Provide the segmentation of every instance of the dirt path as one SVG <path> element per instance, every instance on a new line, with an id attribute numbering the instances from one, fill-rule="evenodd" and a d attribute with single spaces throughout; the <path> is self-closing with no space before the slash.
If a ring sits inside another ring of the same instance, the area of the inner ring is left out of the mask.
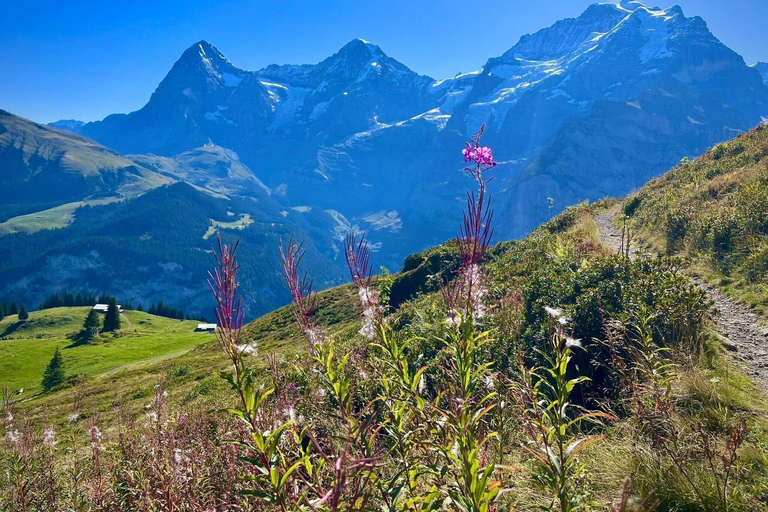
<path id="1" fill-rule="evenodd" d="M 162 355 L 147 359 L 136 361 L 119 366 L 106 371 L 98 375 L 106 375 L 116 373 L 128 369 L 132 367 L 146 364 L 159 362 L 177 357 L 187 353 L 195 349 L 193 348 Z"/>
<path id="2" fill-rule="evenodd" d="M 717 290 L 700 281 L 693 280 L 707 295 L 715 303 L 715 312 L 714 317 L 717 327 L 717 332 L 724 338 L 723 342 L 726 348 L 734 353 L 735 359 L 743 365 L 743 370 L 758 383 L 761 388 L 768 393 L 768 328 L 760 325 L 760 318 L 748 308 L 725 296 Z M 616 209 L 595 216 L 595 220 L 602 243 L 612 250 L 618 252 L 621 245 L 621 234 L 611 221 L 616 213 Z M 630 248 L 630 257 L 634 258 L 638 254 L 634 248 Z"/>

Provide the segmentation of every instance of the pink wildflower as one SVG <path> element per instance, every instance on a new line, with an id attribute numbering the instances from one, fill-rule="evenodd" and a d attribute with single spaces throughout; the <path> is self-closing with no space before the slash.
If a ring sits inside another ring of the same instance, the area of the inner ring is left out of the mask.
<path id="1" fill-rule="evenodd" d="M 475 159 L 475 152 L 472 147 L 472 145 L 468 143 L 466 149 L 465 147 L 462 151 L 463 156 L 464 154 L 464 161 L 468 163 L 469 162 Z"/>
<path id="2" fill-rule="evenodd" d="M 492 167 L 496 165 L 493 159 L 492 151 L 490 147 L 478 147 L 474 153 L 474 159 L 479 165 L 488 167 Z"/>

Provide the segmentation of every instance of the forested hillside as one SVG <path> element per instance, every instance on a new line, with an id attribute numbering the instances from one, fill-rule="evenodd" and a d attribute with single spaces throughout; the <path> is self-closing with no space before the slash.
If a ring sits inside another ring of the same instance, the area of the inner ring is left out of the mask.
<path id="1" fill-rule="evenodd" d="M 260 199 L 215 197 L 183 182 L 153 190 L 131 201 L 97 206 L 84 206 L 77 210 L 74 221 L 65 229 L 43 230 L 32 234 L 18 233 L 0 236 L 0 297 L 14 297 L 19 301 L 37 305 L 54 292 L 87 293 L 97 290 L 146 307 L 161 300 L 194 314 L 212 317 L 212 303 L 205 281 L 217 232 L 228 241 L 243 237 L 243 268 L 243 291 L 248 298 L 248 314 L 253 318 L 287 302 L 287 293 L 282 291 L 281 278 L 275 269 L 279 267 L 279 242 L 294 233 L 309 239 L 310 233 L 323 247 L 324 254 L 308 241 L 308 263 L 318 274 L 318 285 L 328 286 L 342 282 L 339 266 L 330 262 L 332 239 L 319 228 L 308 223 L 302 213 L 292 211 L 281 214 L 264 194 Z"/>

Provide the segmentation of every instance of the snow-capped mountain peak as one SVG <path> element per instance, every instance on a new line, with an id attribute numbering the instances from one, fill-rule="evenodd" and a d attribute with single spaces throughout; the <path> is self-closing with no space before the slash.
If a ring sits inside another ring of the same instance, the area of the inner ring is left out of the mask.
<path id="1" fill-rule="evenodd" d="M 329 84 L 348 84 L 378 77 L 384 77 L 394 79 L 411 78 L 432 81 L 426 77 L 422 77 L 401 63 L 385 54 L 379 46 L 360 38 L 356 38 L 345 45 L 337 52 L 315 65 L 271 65 L 257 72 L 260 77 L 272 82 L 280 83 L 296 87 L 316 89 Z"/>
<path id="2" fill-rule="evenodd" d="M 192 99 L 198 99 L 209 94 L 220 87 L 231 88 L 237 87 L 251 73 L 237 68 L 215 47 L 206 41 L 202 40 L 194 44 L 184 51 L 155 91 L 155 96 L 162 98 L 183 96 Z"/>

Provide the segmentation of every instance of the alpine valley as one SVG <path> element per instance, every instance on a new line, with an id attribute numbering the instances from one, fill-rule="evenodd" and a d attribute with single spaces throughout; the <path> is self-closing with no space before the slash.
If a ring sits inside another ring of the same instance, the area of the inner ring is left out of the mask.
<path id="1" fill-rule="evenodd" d="M 35 305 L 54 291 L 99 291 L 146 305 L 157 298 L 192 311 L 209 312 L 211 304 L 204 282 L 217 232 L 227 240 L 243 237 L 243 290 L 251 318 L 289 302 L 280 282 L 278 246 L 292 234 L 305 241 L 308 267 L 322 288 L 342 282 L 341 240 L 348 232 L 365 231 L 374 251 L 375 264 L 397 269 L 407 255 L 452 238 L 467 178 L 457 149 L 485 122 L 484 142 L 496 149 L 497 167 L 491 185 L 498 239 L 519 238 L 562 209 L 583 200 L 625 195 L 679 162 L 752 128 L 768 118 L 768 64 L 749 65 L 710 32 L 703 18 L 686 16 L 678 5 L 664 9 L 626 2 L 590 5 L 582 14 L 523 37 L 503 55 L 490 58 L 477 71 L 439 80 L 416 73 L 370 42 L 357 38 L 323 61 L 313 65 L 271 65 L 253 72 L 238 68 L 208 41 L 197 42 L 184 51 L 141 110 L 88 123 L 66 120 L 43 126 L 0 111 L 0 293 Z"/>

